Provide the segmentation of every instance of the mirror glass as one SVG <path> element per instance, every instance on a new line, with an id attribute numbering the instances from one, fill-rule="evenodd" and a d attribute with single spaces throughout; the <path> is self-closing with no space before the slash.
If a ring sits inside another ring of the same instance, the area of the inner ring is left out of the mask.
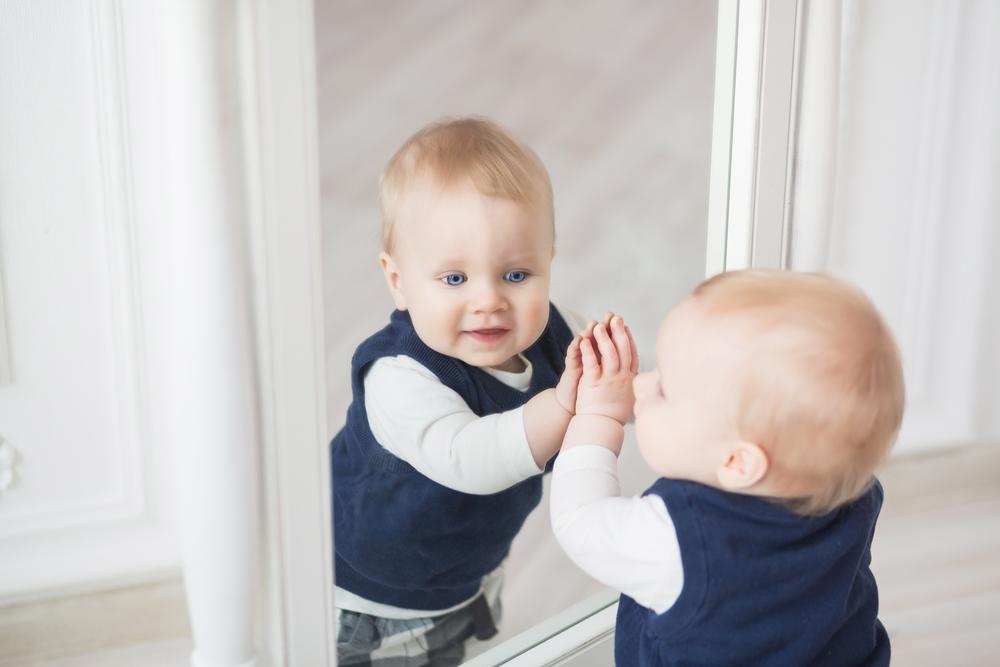
<path id="1" fill-rule="evenodd" d="M 622 315 L 634 331 L 643 368 L 650 367 L 657 325 L 670 306 L 704 277 L 717 4 L 692 0 L 564 3 L 524 1 L 498 3 L 449 1 L 432 3 L 316 2 L 316 29 L 325 295 L 329 432 L 335 434 L 342 428 L 351 398 L 351 357 L 360 343 L 386 325 L 394 307 L 379 265 L 380 227 L 377 188 L 380 172 L 398 147 L 419 128 L 440 118 L 473 115 L 490 117 L 536 151 L 549 171 L 554 191 L 556 235 L 550 297 L 553 305 L 588 320 L 611 310 Z M 545 495 L 515 538 L 504 568 L 500 633 L 487 642 L 472 642 L 466 655 L 471 657 L 604 590 L 566 559 L 551 534 Z M 627 432 L 621 462 L 623 494 L 639 493 L 652 481 Z"/>

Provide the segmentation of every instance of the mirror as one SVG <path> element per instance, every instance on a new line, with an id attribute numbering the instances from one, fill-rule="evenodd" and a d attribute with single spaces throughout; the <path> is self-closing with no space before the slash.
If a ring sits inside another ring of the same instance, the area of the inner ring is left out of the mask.
<path id="1" fill-rule="evenodd" d="M 442 117 L 487 116 L 534 150 L 548 169 L 554 191 L 556 254 L 552 266 L 550 299 L 558 308 L 590 320 L 610 310 L 622 315 L 634 332 L 643 367 L 648 366 L 656 329 L 664 312 L 704 276 L 717 4 L 693 1 L 604 3 L 590 0 L 569 6 L 553 3 L 317 3 L 315 16 L 317 59 L 329 433 L 338 433 L 351 400 L 351 357 L 360 343 L 386 325 L 394 306 L 379 266 L 380 222 L 377 193 L 379 174 L 398 147 L 419 128 Z M 488 641 L 470 641 L 465 658 L 470 658 L 605 590 L 565 558 L 549 527 L 546 474 L 543 497 L 517 535 L 504 566 L 499 633 Z M 621 463 L 623 493 L 640 493 L 653 478 L 637 454 L 628 428 Z"/>

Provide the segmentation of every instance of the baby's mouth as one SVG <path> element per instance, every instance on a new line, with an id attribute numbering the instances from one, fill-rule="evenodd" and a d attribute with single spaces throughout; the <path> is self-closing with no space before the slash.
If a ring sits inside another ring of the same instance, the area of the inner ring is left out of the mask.
<path id="1" fill-rule="evenodd" d="M 496 342 L 503 338 L 509 331 L 509 329 L 501 328 L 482 328 L 484 329 L 467 330 L 466 333 L 476 340 L 481 342 L 488 343 Z"/>

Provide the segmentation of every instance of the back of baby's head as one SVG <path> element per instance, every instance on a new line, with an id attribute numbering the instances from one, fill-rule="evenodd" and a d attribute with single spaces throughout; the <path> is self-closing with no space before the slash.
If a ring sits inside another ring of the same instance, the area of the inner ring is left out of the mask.
<path id="1" fill-rule="evenodd" d="M 379 184 L 379 199 L 382 216 L 382 248 L 392 254 L 394 242 L 394 227 L 408 187 L 425 179 L 442 189 L 469 182 L 483 195 L 501 197 L 534 209 L 551 225 L 554 218 L 552 188 L 548 172 L 535 152 L 493 121 L 477 117 L 441 120 L 426 126 L 407 139 L 390 160 L 383 172 Z"/>
<path id="2" fill-rule="evenodd" d="M 904 383 L 898 349 L 888 328 L 871 301 L 858 289 L 830 275 L 751 270 L 720 274 L 702 283 L 691 296 L 709 320 L 726 329 L 725 339 L 737 348 L 732 413 L 741 438 L 759 444 L 769 456 L 769 479 L 790 508 L 802 514 L 821 514 L 860 496 L 870 487 L 874 470 L 886 456 L 899 430 L 904 406 Z"/>

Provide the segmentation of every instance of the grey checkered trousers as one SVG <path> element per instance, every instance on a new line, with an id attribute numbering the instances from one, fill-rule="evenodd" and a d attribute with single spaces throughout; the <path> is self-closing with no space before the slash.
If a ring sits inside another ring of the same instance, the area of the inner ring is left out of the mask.
<path id="1" fill-rule="evenodd" d="M 439 616 L 408 619 L 389 619 L 347 610 L 338 610 L 337 657 L 338 665 L 345 667 L 447 667 L 460 665 L 465 657 L 465 643 L 471 636 L 483 641 L 495 635 L 501 614 L 500 596 L 496 594 L 491 604 L 482 593 L 470 603 L 453 611 Z"/>

